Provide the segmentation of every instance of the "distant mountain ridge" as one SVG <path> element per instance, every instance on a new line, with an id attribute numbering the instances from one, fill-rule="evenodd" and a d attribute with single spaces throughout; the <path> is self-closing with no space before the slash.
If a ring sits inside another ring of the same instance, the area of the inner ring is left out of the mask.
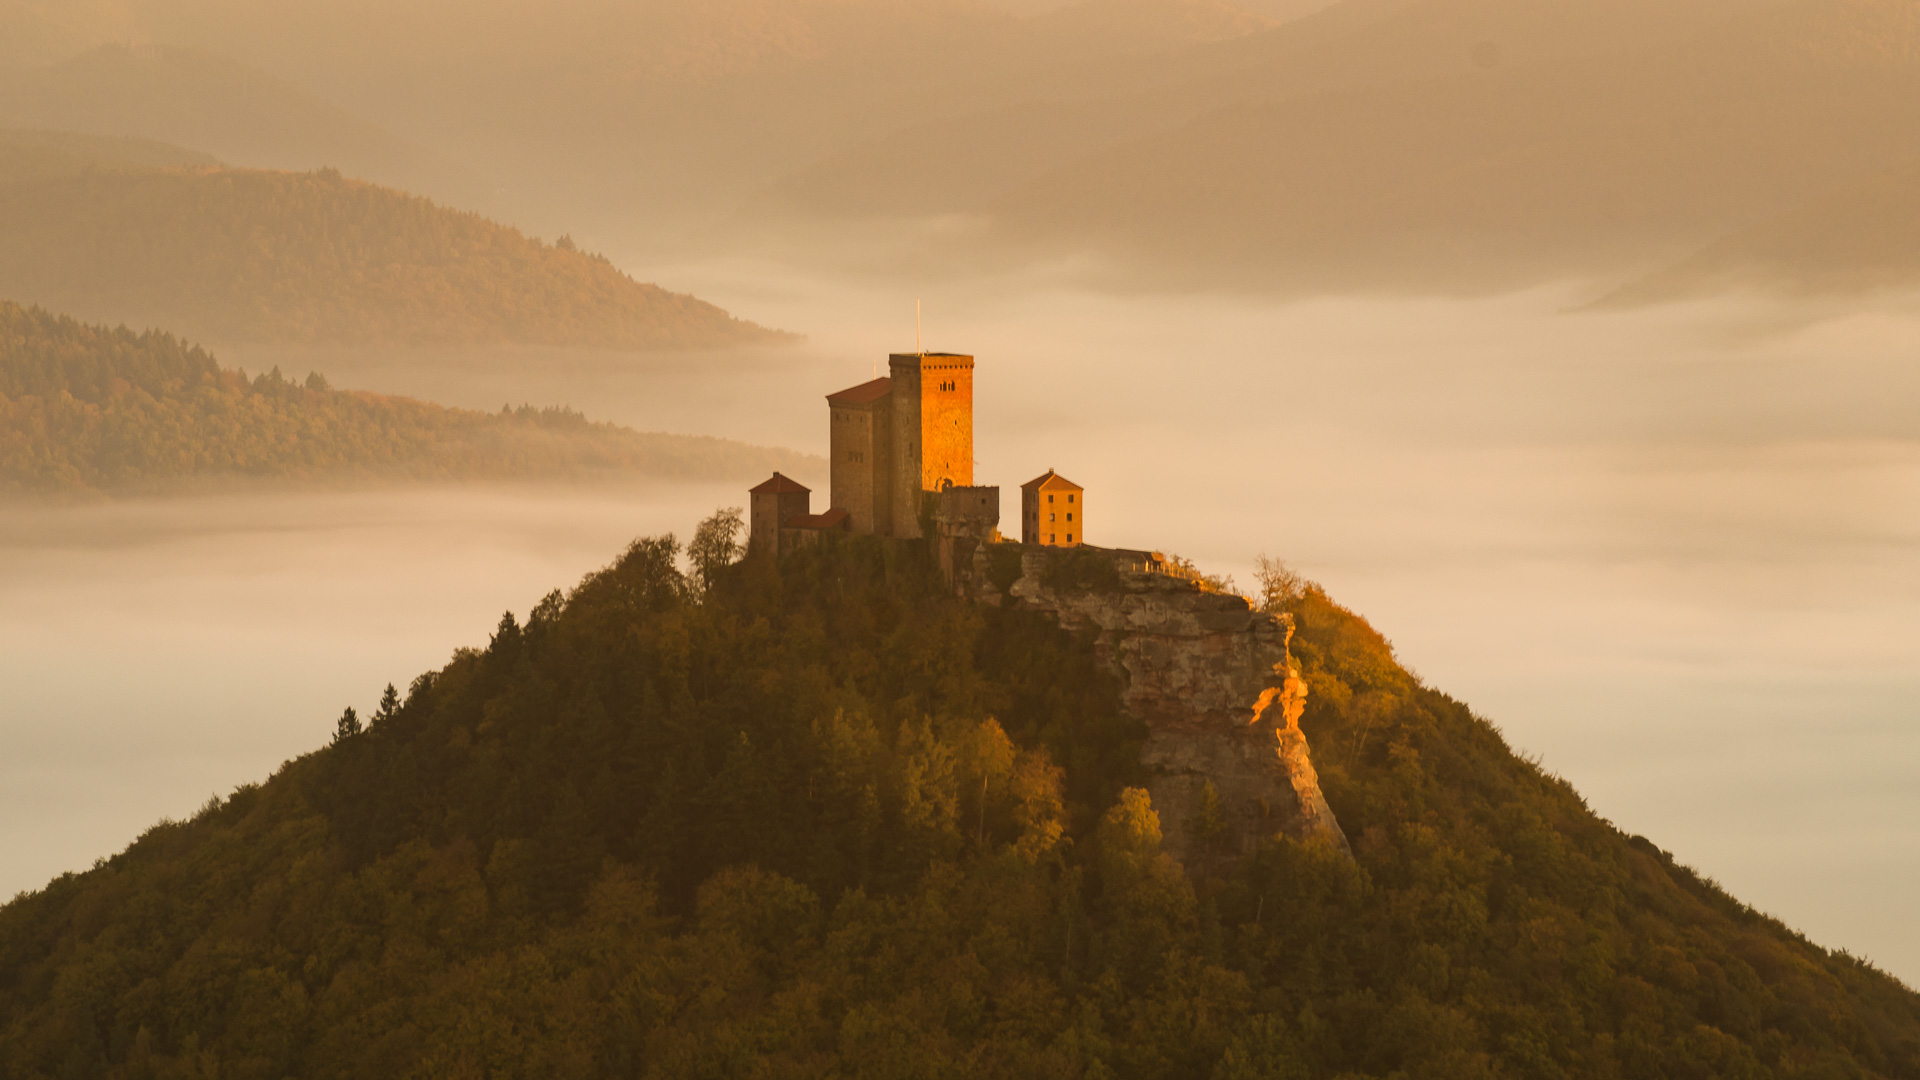
<path id="1" fill-rule="evenodd" d="M 332 389 L 319 374 L 294 382 L 275 371 L 253 377 L 220 367 L 210 354 L 166 334 L 105 328 L 0 301 L 0 494 L 50 494 L 162 492 L 238 483 L 335 486 L 372 483 L 555 480 L 620 482 L 682 480 L 749 482 L 776 468 L 806 476 L 818 460 L 794 452 L 696 436 L 645 433 L 589 420 L 573 410 L 524 408 L 488 414 L 369 393 Z"/>
<path id="2" fill-rule="evenodd" d="M 0 67 L 0 127 L 55 129 L 110 136 L 141 137 L 204 151 L 232 165 L 304 171 L 326 167 L 382 183 L 469 201 L 476 183 L 448 158 L 417 145 L 306 90 L 242 62 L 199 49 L 173 46 L 110 44 L 42 64 Z"/>
<path id="3" fill-rule="evenodd" d="M 152 140 L 127 137 L 93 135 L 52 130 L 0 130 L 0 184 L 68 178 L 99 170 L 137 170 L 171 168 L 215 168 L 222 164 L 212 155 Z"/>
<path id="4" fill-rule="evenodd" d="M 1031 263 L 1093 267 L 1124 284 L 1295 292 L 1490 292 L 1576 278 L 1602 286 L 1635 279 L 1831 191 L 1899 167 L 1903 148 L 1920 143 L 1920 37 L 1911 0 L 1349 0 L 1240 6 L 1215 0 L 806 0 L 617 5 L 571 0 L 548 4 L 283 0 L 118 0 L 93 17 L 97 32 L 174 43 L 155 50 L 114 47 L 43 68 L 42 110 L 137 117 L 126 133 L 166 138 L 216 94 L 156 94 L 153 109 L 125 104 L 151 85 L 249 86 L 221 56 L 243 56 L 283 77 L 280 113 L 307 118 L 322 98 L 484 178 L 470 200 L 549 233 L 577 229 L 661 258 L 749 252 L 867 272 L 974 273 Z M 249 159 L 188 139 L 236 163 L 310 166 L 349 149 L 313 135 Z M 55 19 L 50 0 L 12 0 L 40 12 L 41 40 L 74 42 L 83 18 Z"/>
<path id="5" fill-rule="evenodd" d="M 514 343 L 625 349 L 679 349 L 778 343 L 788 337 L 737 319 L 711 304 L 633 280 L 602 258 L 540 241 L 483 219 L 332 172 L 292 173 L 211 167 L 148 169 L 123 159 L 85 157 L 15 137 L 0 140 L 0 193 L 0 294 L 97 319 L 176 329 L 198 339 L 227 343 L 425 344 Z"/>
<path id="6" fill-rule="evenodd" d="M 1619 307 L 1692 299 L 1725 292 L 1750 292 L 1833 297 L 1920 287 L 1920 169 L 1893 169 L 1822 194 L 1781 215 L 1728 234 L 1673 265 L 1624 285 L 1601 299 L 1599 307 Z"/>
<path id="7" fill-rule="evenodd" d="M 1094 253 L 1147 278 L 1311 290 L 1491 290 L 1558 278 L 1633 274 L 1899 159 L 1920 137 L 1920 29 L 1906 0 L 1810 0 L 1754 5 L 1708 0 L 1540 5 L 1501 0 L 1349 0 L 1301 22 L 1171 56 L 1154 71 L 1120 69 L 1079 97 L 938 120 L 813 164 L 776 187 L 764 213 L 747 217 L 745 231 L 807 216 L 967 215 L 979 224 L 944 259 L 963 263 L 972 255 Z"/>

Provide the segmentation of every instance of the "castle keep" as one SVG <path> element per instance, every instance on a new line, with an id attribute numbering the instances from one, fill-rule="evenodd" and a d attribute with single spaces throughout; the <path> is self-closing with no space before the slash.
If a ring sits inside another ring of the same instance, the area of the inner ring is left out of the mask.
<path id="1" fill-rule="evenodd" d="M 973 356 L 947 353 L 891 354 L 888 375 L 828 395 L 831 505 L 826 514 L 810 515 L 808 489 L 778 474 L 752 491 L 755 506 L 750 516 L 750 550 L 776 554 L 825 530 L 907 539 L 920 538 L 932 530 L 942 538 L 964 537 L 978 543 L 992 538 L 998 525 L 999 488 L 973 486 Z"/>
<path id="2" fill-rule="evenodd" d="M 891 354 L 887 376 L 829 395 L 831 464 L 831 506 L 849 512 L 852 532 L 908 538 L 922 536 L 922 520 L 928 510 L 923 494 L 973 485 L 973 357 L 958 353 Z"/>

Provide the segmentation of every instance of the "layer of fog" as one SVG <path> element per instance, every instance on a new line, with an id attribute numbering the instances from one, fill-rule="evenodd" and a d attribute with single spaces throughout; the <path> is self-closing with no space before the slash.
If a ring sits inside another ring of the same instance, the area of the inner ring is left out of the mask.
<path id="1" fill-rule="evenodd" d="M 690 530 L 690 524 L 736 493 L 693 484 L 622 495 L 509 488 L 142 500 L 63 509 L 10 506 L 0 518 L 0 895 L 10 895 L 119 850 L 160 817 L 187 817 L 211 795 L 266 777 L 280 762 L 324 745 L 344 706 L 368 711 L 388 681 L 404 689 L 415 675 L 442 666 L 457 646 L 485 646 L 504 609 L 524 615 L 540 597 L 611 561 L 635 535 Z"/>
<path id="2" fill-rule="evenodd" d="M 1088 486 L 1095 542 L 1176 550 L 1245 581 L 1256 553 L 1280 555 L 1370 618 L 1431 683 L 1472 704 L 1623 828 L 1643 834 L 1816 939 L 1920 979 L 1920 937 L 1905 909 L 1920 881 L 1920 735 L 1911 708 L 1920 673 L 1920 417 L 1913 413 L 1920 307 L 1891 300 L 1854 313 L 1783 311 L 1777 303 L 1735 302 L 1632 314 L 1564 315 L 1577 289 L 1474 302 L 1329 300 L 1276 306 L 1208 299 L 1098 296 L 1036 281 L 925 294 L 926 347 L 976 353 L 979 480 L 1000 485 L 1009 524 L 1017 484 L 1051 467 Z M 323 739 L 333 714 L 485 637 L 495 618 L 609 559 L 631 533 L 676 528 L 744 493 L 698 490 L 628 506 L 595 497 L 389 496 L 88 510 L 125 531 L 216 512 L 227 524 L 145 540 L 68 546 L 50 518 L 20 526 L 0 584 L 0 681 L 8 690 L 6 850 L 0 886 L 23 887 L 117 847 L 159 813 L 177 813 Z M 914 341 L 912 281 L 887 289 L 794 279 L 762 265 L 702 264 L 647 271 L 758 320 L 813 335 L 794 352 L 659 359 L 533 353 L 398 355 L 238 353 L 230 361 L 323 369 L 334 381 L 489 409 L 509 401 L 572 405 L 644 429 L 701 432 L 825 452 L 822 393 L 864 380 Z"/>

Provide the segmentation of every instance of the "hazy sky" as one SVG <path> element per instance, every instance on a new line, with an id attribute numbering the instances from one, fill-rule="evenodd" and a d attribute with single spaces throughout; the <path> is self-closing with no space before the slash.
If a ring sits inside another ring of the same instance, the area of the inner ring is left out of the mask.
<path id="1" fill-rule="evenodd" d="M 927 347 L 976 353 L 979 479 L 1002 486 L 1004 521 L 1018 484 L 1052 466 L 1087 487 L 1094 542 L 1175 550 L 1245 580 L 1257 553 L 1284 557 L 1385 631 L 1410 667 L 1501 726 L 1515 746 L 1572 780 L 1600 814 L 1654 841 L 1823 944 L 1851 949 L 1911 981 L 1920 980 L 1920 935 L 1907 910 L 1920 882 L 1920 723 L 1920 526 L 1919 305 L 1889 299 L 1848 313 L 1735 302 L 1626 315 L 1564 314 L 1585 292 L 1554 289 L 1487 301 L 1327 300 L 1286 305 L 1160 296 L 1105 297 L 1028 279 L 988 289 L 822 282 L 741 263 L 659 268 L 651 275 L 812 339 L 793 353 L 669 362 L 517 353 L 512 376 L 491 356 L 233 355 L 243 363 L 322 367 L 338 385 L 379 387 L 461 404 L 572 403 L 603 419 L 824 450 L 823 394 L 868 378 L 888 350 L 911 347 L 913 298 L 924 296 Z M 542 593 L 610 560 L 630 535 L 690 525 L 739 490 L 663 489 L 623 497 L 523 491 L 142 503 L 10 516 L 0 528 L 0 684 L 9 687 L 0 748 L 0 889 L 25 888 L 119 848 L 161 814 L 177 815 L 323 741 L 336 714 L 484 639 L 503 607 L 523 613 Z"/>

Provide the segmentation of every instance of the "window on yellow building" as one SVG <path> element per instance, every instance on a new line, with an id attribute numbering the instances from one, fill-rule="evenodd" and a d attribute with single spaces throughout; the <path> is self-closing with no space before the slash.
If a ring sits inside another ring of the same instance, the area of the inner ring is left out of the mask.
<path id="1" fill-rule="evenodd" d="M 1073 522 L 1073 515 L 1070 511 L 1066 516 L 1066 520 L 1069 522 Z"/>

